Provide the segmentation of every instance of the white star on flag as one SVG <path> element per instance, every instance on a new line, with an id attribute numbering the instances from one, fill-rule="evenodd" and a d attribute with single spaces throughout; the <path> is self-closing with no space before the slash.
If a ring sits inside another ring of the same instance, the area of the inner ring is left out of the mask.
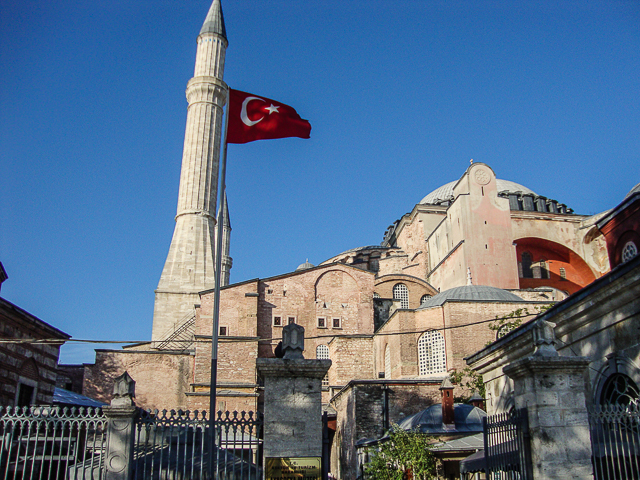
<path id="1" fill-rule="evenodd" d="M 265 108 L 265 110 L 269 112 L 269 116 L 270 115 L 275 112 L 278 113 L 279 113 L 278 108 L 281 108 L 278 106 L 274 106 L 272 103 L 270 106 Z"/>

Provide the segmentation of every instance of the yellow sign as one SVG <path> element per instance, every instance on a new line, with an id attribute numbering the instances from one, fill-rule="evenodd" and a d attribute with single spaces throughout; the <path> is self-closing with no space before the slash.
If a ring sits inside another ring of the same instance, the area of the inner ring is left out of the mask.
<path id="1" fill-rule="evenodd" d="M 266 465 L 265 480 L 321 480 L 321 457 L 301 457 L 295 458 L 267 457 L 265 460 Z"/>

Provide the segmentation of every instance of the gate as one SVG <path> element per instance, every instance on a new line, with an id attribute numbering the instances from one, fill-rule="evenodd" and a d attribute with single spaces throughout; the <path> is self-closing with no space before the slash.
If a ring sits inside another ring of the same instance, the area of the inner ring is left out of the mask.
<path id="1" fill-rule="evenodd" d="M 49 480 L 85 478 L 85 471 L 99 474 L 103 468 L 103 457 L 106 441 L 106 419 L 100 409 L 84 408 L 32 407 L 15 408 L 9 407 L 0 407 L 0 475 L 9 480 L 24 480 L 28 479 Z M 92 478 L 89 473 L 86 478 Z"/>
<path id="2" fill-rule="evenodd" d="M 486 472 L 487 479 L 514 480 L 529 480 L 533 478 L 531 470 L 531 456 L 527 413 L 526 409 L 520 409 L 509 412 L 483 418 L 484 444 Z"/>
<path id="3" fill-rule="evenodd" d="M 143 412 L 135 421 L 134 468 L 133 479 L 138 480 L 161 480 L 166 479 L 187 480 L 210 479 L 208 462 L 209 456 L 208 434 L 209 422 L 205 412 L 173 411 Z M 259 480 L 262 475 L 262 417 L 252 412 L 218 412 L 215 424 L 214 478 L 228 480 Z"/>
<path id="4" fill-rule="evenodd" d="M 617 404 L 598 405 L 589 410 L 589 419 L 591 431 L 592 459 L 595 480 L 640 480 L 640 405 L 633 403 L 627 405 Z"/>

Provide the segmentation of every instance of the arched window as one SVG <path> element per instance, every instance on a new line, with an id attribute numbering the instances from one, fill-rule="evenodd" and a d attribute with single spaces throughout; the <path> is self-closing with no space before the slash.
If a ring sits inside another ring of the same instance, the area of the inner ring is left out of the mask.
<path id="1" fill-rule="evenodd" d="M 436 331 L 429 331 L 422 334 L 418 341 L 418 354 L 419 372 L 420 376 L 446 372 L 446 359 L 444 338 L 440 332 Z"/>
<path id="2" fill-rule="evenodd" d="M 385 379 L 387 379 L 391 378 L 391 369 L 390 350 L 389 345 L 386 345 L 385 350 L 384 361 L 384 365 Z"/>
<path id="3" fill-rule="evenodd" d="M 377 292 L 373 292 L 373 298 L 380 298 L 380 296 Z"/>
<path id="4" fill-rule="evenodd" d="M 544 279 L 548 279 L 549 277 L 549 273 L 546 261 L 545 259 L 541 259 L 540 262 L 540 270 L 541 278 Z"/>
<path id="5" fill-rule="evenodd" d="M 401 300 L 401 309 L 409 309 L 409 298 L 408 289 L 406 285 L 400 283 L 393 286 L 393 300 Z"/>
<path id="6" fill-rule="evenodd" d="M 522 278 L 533 278 L 533 272 L 531 267 L 532 263 L 532 255 L 528 252 L 523 252 L 521 256 L 522 274 Z"/>
<path id="7" fill-rule="evenodd" d="M 562 280 L 566 280 L 566 269 L 563 267 L 562 266 L 559 270 L 560 275 L 560 279 Z"/>
<path id="8" fill-rule="evenodd" d="M 322 344 L 317 346 L 316 351 L 316 358 L 319 359 L 329 359 L 329 347 L 326 345 Z"/>
<path id="9" fill-rule="evenodd" d="M 330 358 L 329 353 L 329 348 L 327 345 L 321 344 L 316 347 L 316 358 L 319 359 L 328 359 Z M 329 385 L 329 380 L 328 373 L 323 377 L 322 382 L 322 386 L 324 387 L 328 387 Z"/>
<path id="10" fill-rule="evenodd" d="M 431 295 L 427 294 L 425 294 L 421 297 L 420 304 L 423 305 L 430 297 L 431 299 Z"/>
<path id="11" fill-rule="evenodd" d="M 633 241 L 629 241 L 623 246 L 622 253 L 621 257 L 622 263 L 626 263 L 636 256 L 638 253 L 637 247 Z"/>
<path id="12" fill-rule="evenodd" d="M 628 405 L 631 403 L 637 403 L 640 396 L 638 387 L 632 379 L 626 375 L 619 373 L 615 373 L 607 379 L 603 387 L 600 402 L 602 404 L 611 404 Z"/>

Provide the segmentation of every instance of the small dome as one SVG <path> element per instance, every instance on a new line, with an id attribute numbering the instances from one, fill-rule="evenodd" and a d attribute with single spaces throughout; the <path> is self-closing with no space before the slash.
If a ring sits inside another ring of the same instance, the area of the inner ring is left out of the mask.
<path id="1" fill-rule="evenodd" d="M 434 434 L 441 433 L 445 430 L 443 424 L 441 404 L 434 404 L 426 409 L 403 419 L 398 423 L 398 427 L 403 430 L 410 431 L 414 431 L 427 434 Z M 486 416 L 486 412 L 479 408 L 468 404 L 454 403 L 454 416 L 455 430 L 446 430 L 450 433 L 465 432 L 483 432 L 482 419 Z"/>
<path id="2" fill-rule="evenodd" d="M 625 197 L 625 199 L 631 196 L 636 193 L 640 192 L 640 183 L 639 183 L 633 187 L 627 194 Z"/>
<path id="3" fill-rule="evenodd" d="M 524 302 L 522 298 L 508 291 L 495 287 L 476 285 L 464 285 L 466 286 L 455 287 L 444 291 L 426 300 L 419 308 L 428 308 L 436 306 L 441 306 L 448 301 L 482 301 L 507 302 Z"/>
<path id="4" fill-rule="evenodd" d="M 307 259 L 304 263 L 299 265 L 296 269 L 296 271 L 306 270 L 307 269 L 313 268 L 316 266 L 312 264 Z"/>
<path id="5" fill-rule="evenodd" d="M 458 181 L 450 182 L 438 188 L 430 193 L 421 200 L 419 204 L 440 204 L 441 202 L 454 201 L 453 190 Z M 536 195 L 536 193 L 524 186 L 511 181 L 496 179 L 496 184 L 498 193 L 506 191 L 511 192 L 520 192 L 524 194 L 531 194 Z"/>

